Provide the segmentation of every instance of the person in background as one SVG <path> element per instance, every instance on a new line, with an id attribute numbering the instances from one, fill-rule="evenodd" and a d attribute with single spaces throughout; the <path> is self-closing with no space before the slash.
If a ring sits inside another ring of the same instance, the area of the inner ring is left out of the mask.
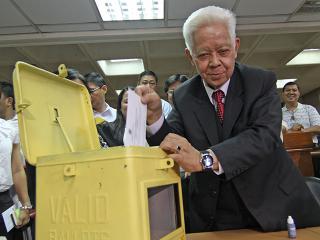
<path id="1" fill-rule="evenodd" d="M 156 74 L 153 71 L 147 70 L 141 73 L 140 74 L 138 80 L 138 86 L 141 85 L 147 86 L 154 90 L 155 91 L 158 84 L 158 78 Z M 162 99 L 161 100 L 163 113 L 164 113 L 165 118 L 167 118 L 172 109 L 171 104 L 166 101 Z"/>
<path id="2" fill-rule="evenodd" d="M 180 168 L 180 173 L 182 190 L 183 198 L 183 203 L 185 222 L 185 227 L 187 232 L 189 232 L 189 227 L 190 229 L 189 222 L 189 210 L 188 193 L 188 189 L 189 179 L 190 173 L 186 172 L 185 171 L 181 166 Z M 168 101 L 173 107 L 173 102 L 172 97 L 175 90 L 178 87 L 184 82 L 188 79 L 186 75 L 177 74 L 173 74 L 169 78 L 165 80 L 164 87 L 164 91 L 166 92 Z"/>
<path id="3" fill-rule="evenodd" d="M 282 92 L 282 96 L 284 103 L 282 110 L 283 120 L 287 124 L 286 131 L 296 131 L 309 132 L 313 134 L 313 141 L 316 145 L 318 142 L 317 135 L 320 134 L 320 116 L 316 109 L 313 106 L 299 103 L 298 101 L 300 96 L 300 90 L 298 84 L 294 82 L 289 82 L 284 85 Z"/>
<path id="4" fill-rule="evenodd" d="M 85 85 L 85 79 L 83 75 L 77 70 L 72 68 L 68 68 L 67 70 L 67 74 L 68 74 L 66 78 L 82 85 Z"/>
<path id="5" fill-rule="evenodd" d="M 17 119 L 15 109 L 15 104 L 14 95 L 13 86 L 11 83 L 7 82 L 0 82 L 0 92 L 1 96 L 0 103 L 0 117 L 6 120 L 13 120 L 17 123 Z M 17 125 L 15 126 L 18 127 Z"/>
<path id="6" fill-rule="evenodd" d="M 263 231 L 274 231 L 287 229 L 286 221 L 289 215 L 293 217 L 298 228 L 320 226 L 320 207 L 305 183 L 304 179 L 284 148 L 280 138 L 281 123 L 282 117 L 280 99 L 276 89 L 276 77 L 273 72 L 236 63 L 237 54 L 241 41 L 236 35 L 236 19 L 233 13 L 229 10 L 214 6 L 209 6 L 193 12 L 184 23 L 183 34 L 186 45 L 185 54 L 197 70 L 198 74 L 180 86 L 173 94 L 174 107 L 166 120 L 163 116 L 160 98 L 156 92 L 145 86 L 136 87 L 136 92 L 141 96 L 141 102 L 147 105 L 148 143 L 153 146 L 159 145 L 174 161 L 191 174 L 189 185 L 190 232 L 199 232 L 248 228 L 259 229 Z"/>
<path id="7" fill-rule="evenodd" d="M 173 104 L 172 100 L 172 96 L 175 89 L 179 86 L 185 81 L 189 79 L 188 78 L 186 75 L 176 74 L 174 75 L 172 75 L 165 81 L 164 86 L 164 90 L 167 95 L 168 102 L 172 105 Z"/>
<path id="8" fill-rule="evenodd" d="M 85 75 L 85 82 L 91 97 L 91 101 L 94 114 L 94 117 L 98 117 L 104 119 L 105 121 L 112 122 L 116 119 L 117 113 L 116 109 L 112 108 L 105 100 L 105 96 L 108 90 L 106 82 L 100 74 L 95 72 L 91 72 L 91 73 Z"/>
<path id="9" fill-rule="evenodd" d="M 14 100 L 6 98 L 1 89 L 0 94 L 0 111 L 1 115 L 0 122 L 0 214 L 13 205 L 12 197 L 9 191 L 12 186 L 14 186 L 16 192 L 19 200 L 22 205 L 20 209 L 20 214 L 18 220 L 17 228 L 20 228 L 29 222 L 29 211 L 32 207 L 28 193 L 27 183 L 25 171 L 22 163 L 20 159 L 20 151 L 18 129 L 9 122 L 3 119 L 4 115 L 2 115 L 7 105 L 12 103 Z M 9 240 L 13 239 L 13 230 L 7 233 L 2 215 L 0 217 L 0 236 L 5 236 Z M 0 87 L 3 87 L 3 82 Z"/>
<path id="10" fill-rule="evenodd" d="M 125 130 L 128 99 L 128 89 L 134 90 L 134 88 L 129 86 L 124 88 L 123 88 L 119 94 L 117 104 L 117 115 L 116 120 L 110 123 L 105 121 L 99 124 L 97 124 L 97 129 L 99 134 L 102 138 L 104 142 L 106 142 L 109 147 L 118 146 L 123 146 L 124 144 L 123 139 Z"/>
<path id="11" fill-rule="evenodd" d="M 73 68 L 67 68 L 67 76 L 65 78 L 75 82 L 82 85 L 85 85 L 85 79 L 83 75 L 77 70 Z M 54 74 L 59 75 L 59 71 L 57 70 L 53 72 Z"/>
<path id="12" fill-rule="evenodd" d="M 15 109 L 15 102 L 13 84 L 6 82 L 0 82 L 0 118 L 6 120 L 8 124 L 10 124 L 13 129 L 19 133 L 18 122 L 17 115 Z M 23 166 L 26 170 L 27 174 L 27 185 L 30 201 L 35 207 L 35 170 L 33 166 L 29 165 L 26 161 L 23 153 L 20 148 L 20 159 Z M 10 189 L 10 194 L 16 206 L 20 205 L 19 204 L 19 199 L 16 194 L 14 187 L 12 186 Z M 14 239 L 19 239 L 22 235 L 20 231 L 16 230 L 13 230 L 13 235 Z M 34 222 L 32 218 L 30 222 L 32 235 L 34 235 Z M 28 240 L 31 237 L 29 236 Z"/>

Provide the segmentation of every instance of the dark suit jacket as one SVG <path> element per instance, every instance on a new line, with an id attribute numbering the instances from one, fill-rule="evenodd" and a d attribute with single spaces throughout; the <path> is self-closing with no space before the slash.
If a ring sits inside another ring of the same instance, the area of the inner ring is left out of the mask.
<path id="1" fill-rule="evenodd" d="M 148 140 L 150 145 L 158 145 L 168 132 L 173 132 L 185 137 L 196 149 L 201 150 L 211 148 L 218 158 L 225 173 L 225 179 L 232 182 L 244 204 L 259 224 L 263 231 L 272 231 L 286 229 L 286 220 L 289 215 L 293 216 L 297 227 L 315 226 L 320 224 L 320 209 L 307 187 L 302 177 L 283 147 L 279 137 L 282 117 L 280 100 L 275 88 L 276 78 L 272 72 L 250 67 L 236 63 L 235 70 L 230 82 L 226 98 L 223 128 L 217 126 L 218 120 L 214 108 L 209 99 L 199 75 L 182 84 L 174 93 L 174 108 L 160 130 Z M 215 217 L 217 201 L 219 191 L 218 176 L 211 172 L 200 172 L 191 174 L 189 193 L 190 197 L 190 222 L 191 232 L 206 231 L 205 227 L 209 221 Z"/>

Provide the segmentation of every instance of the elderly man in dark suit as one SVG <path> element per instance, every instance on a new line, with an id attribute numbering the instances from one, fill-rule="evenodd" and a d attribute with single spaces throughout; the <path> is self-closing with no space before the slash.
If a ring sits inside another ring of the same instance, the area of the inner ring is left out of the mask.
<path id="1" fill-rule="evenodd" d="M 148 105 L 149 144 L 158 145 L 185 170 L 191 172 L 189 191 L 190 211 L 190 231 L 195 232 L 245 228 L 257 228 L 267 232 L 285 229 L 287 216 L 292 215 L 298 227 L 303 227 L 320 225 L 320 209 L 297 169 L 282 146 L 279 136 L 281 125 L 281 111 L 280 100 L 276 90 L 276 76 L 272 72 L 235 63 L 241 40 L 235 36 L 236 19 L 231 11 L 213 6 L 196 10 L 185 22 L 183 32 L 187 48 L 185 53 L 200 74 L 182 84 L 174 93 L 174 108 L 166 121 L 162 116 L 160 99 L 158 95 L 147 87 L 141 87 L 136 90 L 141 97 L 141 101 Z"/>

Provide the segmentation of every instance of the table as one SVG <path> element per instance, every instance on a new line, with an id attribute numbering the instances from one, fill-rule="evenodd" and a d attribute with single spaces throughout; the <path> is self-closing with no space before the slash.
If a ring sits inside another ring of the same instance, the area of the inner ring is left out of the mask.
<path id="1" fill-rule="evenodd" d="M 242 229 L 238 230 L 234 230 L 222 231 L 213 232 L 199 233 L 187 234 L 187 240 L 284 240 L 289 239 L 287 231 L 271 232 L 265 233 L 253 230 L 247 229 Z M 315 227 L 313 228 L 297 229 L 297 240 L 320 240 L 320 227 Z"/>
<path id="2" fill-rule="evenodd" d="M 283 140 L 284 146 L 287 151 L 291 157 L 294 163 L 298 168 L 302 174 L 302 175 L 307 176 L 314 176 L 314 171 L 312 159 L 311 152 L 313 149 L 312 133 L 308 133 L 299 131 L 291 131 L 284 134 L 283 135 Z"/>
<path id="3" fill-rule="evenodd" d="M 314 176 L 320 178 L 320 150 L 318 146 L 317 148 L 312 151 L 311 154 L 313 162 L 314 170 Z"/>
<path id="4" fill-rule="evenodd" d="M 312 150 L 312 148 L 307 148 L 303 149 L 288 149 L 287 151 L 291 157 L 294 163 L 298 168 L 303 176 L 314 176 L 314 170 L 311 152 Z"/>

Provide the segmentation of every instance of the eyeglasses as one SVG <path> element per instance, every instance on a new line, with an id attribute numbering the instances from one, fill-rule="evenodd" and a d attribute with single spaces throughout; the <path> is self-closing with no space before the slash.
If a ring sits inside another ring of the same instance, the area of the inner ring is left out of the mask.
<path id="1" fill-rule="evenodd" d="M 96 91 L 102 87 L 101 85 L 100 87 L 92 88 L 88 88 L 89 94 L 92 94 Z"/>

